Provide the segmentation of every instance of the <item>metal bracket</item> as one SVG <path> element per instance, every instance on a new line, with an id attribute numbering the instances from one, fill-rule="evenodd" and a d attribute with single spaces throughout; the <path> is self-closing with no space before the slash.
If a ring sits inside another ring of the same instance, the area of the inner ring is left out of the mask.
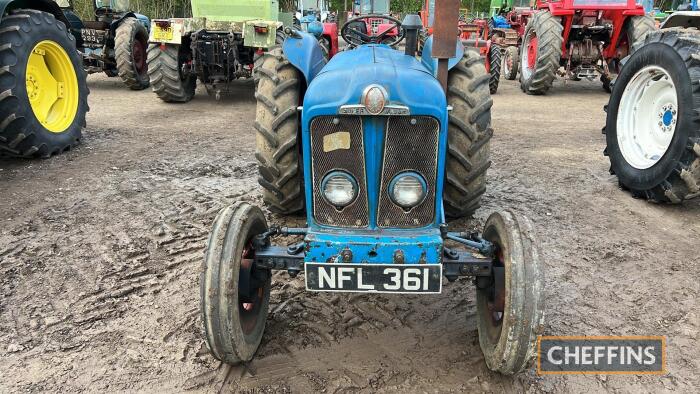
<path id="1" fill-rule="evenodd" d="M 472 255 L 471 253 L 463 251 L 457 251 L 446 248 L 444 248 L 443 265 L 443 275 L 451 282 L 462 276 L 488 276 L 491 274 L 492 260 L 488 258 L 479 258 Z"/>

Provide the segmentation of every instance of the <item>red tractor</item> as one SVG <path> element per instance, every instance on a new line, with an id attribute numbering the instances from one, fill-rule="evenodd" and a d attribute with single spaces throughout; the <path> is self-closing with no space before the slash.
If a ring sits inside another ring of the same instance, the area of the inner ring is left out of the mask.
<path id="1" fill-rule="evenodd" d="M 500 80 L 502 57 L 502 47 L 490 39 L 491 36 L 487 20 L 481 19 L 476 19 L 469 22 L 466 21 L 466 16 L 460 13 L 458 25 L 460 38 L 466 49 L 477 50 L 484 61 L 487 72 L 490 74 L 489 85 L 490 94 L 496 94 Z M 425 0 L 420 15 L 425 35 L 432 35 L 434 18 L 435 0 Z"/>
<path id="2" fill-rule="evenodd" d="M 381 16 L 392 16 L 390 10 L 390 0 L 354 0 L 352 10 L 348 12 L 348 20 L 354 19 L 366 15 L 370 17 L 362 18 L 362 23 L 366 26 L 358 26 L 356 22 L 353 27 L 364 34 L 379 35 L 389 29 L 388 33 L 383 35 L 382 43 L 386 43 L 399 42 L 395 39 L 399 34 L 399 32 L 394 24 Z"/>
<path id="3" fill-rule="evenodd" d="M 534 10 L 530 7 L 530 0 L 492 0 L 491 5 L 491 18 L 488 25 L 493 42 L 494 41 L 503 47 L 503 54 L 502 75 L 509 80 L 515 80 L 518 74 L 519 58 L 519 51 L 528 21 L 529 17 L 533 14 Z"/>
<path id="4" fill-rule="evenodd" d="M 522 47 L 520 53 L 520 74 L 521 88 L 525 93 L 537 95 L 544 94 L 550 89 L 558 73 L 569 80 L 594 79 L 599 76 L 605 90 L 610 92 L 610 82 L 615 74 L 619 72 L 621 59 L 625 57 L 634 43 L 644 38 L 647 33 L 655 30 L 654 20 L 646 15 L 642 6 L 636 4 L 635 0 L 537 0 L 536 11 L 530 18 L 524 33 Z M 560 73 L 560 67 L 565 68 Z"/>

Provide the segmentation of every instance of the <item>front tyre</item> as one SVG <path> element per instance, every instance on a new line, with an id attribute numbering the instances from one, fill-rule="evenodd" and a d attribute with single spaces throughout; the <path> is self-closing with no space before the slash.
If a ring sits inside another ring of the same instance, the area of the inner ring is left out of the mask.
<path id="1" fill-rule="evenodd" d="M 508 80 L 515 80 L 517 76 L 519 63 L 519 58 L 518 47 L 514 46 L 508 46 L 505 50 L 503 57 L 503 61 L 502 72 L 503 76 Z"/>
<path id="2" fill-rule="evenodd" d="M 138 19 L 132 17 L 128 17 L 123 20 L 116 30 L 115 45 L 115 55 L 118 74 L 126 86 L 133 90 L 141 90 L 149 87 L 149 79 L 147 61 L 148 31 Z"/>
<path id="3" fill-rule="evenodd" d="M 474 51 L 465 51 L 463 58 L 449 71 L 447 101 L 453 110 L 449 112 L 448 137 L 448 149 L 445 173 L 445 181 L 443 195 L 445 214 L 452 218 L 470 216 L 480 207 L 481 198 L 486 189 L 486 172 L 490 165 L 490 142 L 493 132 L 491 125 L 491 109 L 493 102 L 489 93 L 489 82 L 490 78 L 478 53 Z"/>
<path id="4" fill-rule="evenodd" d="M 492 44 L 489 51 L 489 72 L 490 76 L 489 83 L 489 90 L 491 94 L 495 94 L 497 92 L 500 81 L 501 74 L 502 58 L 502 51 L 499 45 Z"/>
<path id="5" fill-rule="evenodd" d="M 270 271 L 256 268 L 254 262 L 255 251 L 253 247 L 253 238 L 269 229 L 261 209 L 244 202 L 224 208 L 216 217 L 206 250 L 204 270 L 200 276 L 200 311 L 204 329 L 206 343 L 215 358 L 229 364 L 250 361 L 259 347 L 263 335 L 268 311 L 271 283 Z"/>
<path id="6" fill-rule="evenodd" d="M 617 175 L 620 185 L 631 192 L 634 196 L 662 203 L 679 203 L 687 199 L 700 195 L 700 114 L 700 50 L 697 44 L 700 40 L 700 33 L 694 29 L 667 29 L 647 34 L 643 45 L 627 59 L 614 85 L 607 109 L 605 132 L 607 145 L 604 153 L 610 157 L 611 173 Z"/>
<path id="7" fill-rule="evenodd" d="M 0 70 L 0 143 L 0 155 L 23 157 L 47 157 L 68 150 L 79 143 L 82 129 L 85 125 L 85 115 L 88 110 L 87 97 L 89 92 L 86 83 L 86 75 L 83 69 L 82 59 L 76 49 L 75 39 L 64 24 L 49 13 L 29 9 L 13 11 L 3 17 L 0 23 L 0 63 L 4 65 Z"/>
<path id="8" fill-rule="evenodd" d="M 491 213 L 485 224 L 483 238 L 495 244 L 496 250 L 491 277 L 479 277 L 477 281 L 477 306 L 479 342 L 488 368 L 506 375 L 515 374 L 525 369 L 534 356 L 537 336 L 542 334 L 544 329 L 544 302 L 543 293 L 544 287 L 543 268 L 532 224 L 528 219 L 508 211 Z"/>
<path id="9" fill-rule="evenodd" d="M 557 19 L 547 11 L 539 11 L 534 14 L 528 23 L 523 39 L 520 58 L 520 76 L 521 88 L 526 94 L 539 95 L 545 94 L 551 87 L 556 76 L 562 54 L 562 34 L 563 28 Z"/>

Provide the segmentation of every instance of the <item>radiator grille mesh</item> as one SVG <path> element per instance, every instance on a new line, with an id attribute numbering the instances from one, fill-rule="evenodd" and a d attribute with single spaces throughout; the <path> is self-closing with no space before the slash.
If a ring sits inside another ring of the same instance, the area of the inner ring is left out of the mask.
<path id="1" fill-rule="evenodd" d="M 314 217 L 319 224 L 334 226 L 353 227 L 367 227 L 369 218 L 365 172 L 365 162 L 362 121 L 359 116 L 321 116 L 313 119 L 310 126 L 312 154 L 313 194 L 313 211 Z M 320 187 L 323 178 L 329 171 L 340 170 L 348 172 L 355 177 L 359 187 L 358 195 L 352 203 L 341 210 L 337 209 L 323 198 Z M 349 133 L 349 146 L 345 144 Z"/>
<path id="2" fill-rule="evenodd" d="M 425 116 L 402 116 L 398 117 L 390 117 L 387 121 L 385 136 L 383 166 L 379 196 L 379 204 L 377 216 L 377 226 L 382 227 L 394 227 L 403 228 L 422 227 L 431 223 L 434 218 L 438 144 L 439 138 L 439 123 L 434 118 Z M 407 212 L 392 202 L 388 188 L 391 179 L 398 174 L 405 171 L 413 171 L 422 175 L 427 182 L 427 195 L 423 202 Z"/>

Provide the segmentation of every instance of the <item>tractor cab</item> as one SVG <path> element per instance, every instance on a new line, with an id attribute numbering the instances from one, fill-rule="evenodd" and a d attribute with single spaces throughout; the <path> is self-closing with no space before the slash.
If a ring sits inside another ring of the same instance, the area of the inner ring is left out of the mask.
<path id="1" fill-rule="evenodd" d="M 288 27 L 283 46 L 266 52 L 256 71 L 256 157 L 263 200 L 269 211 L 284 215 L 304 212 L 306 222 L 298 227 L 268 224 L 263 210 L 243 200 L 221 210 L 213 224 L 200 281 L 201 309 L 207 344 L 215 358 L 230 364 L 251 361 L 262 339 L 270 299 L 272 271 L 286 271 L 285 281 L 302 275 L 307 291 L 438 295 L 446 284 L 467 276 L 476 284 L 479 339 L 488 368 L 510 375 L 526 368 L 533 355 L 536 335 L 543 331 L 542 272 L 531 223 L 522 216 L 508 211 L 491 213 L 482 232 L 450 230 L 446 218 L 469 217 L 478 209 L 486 187 L 486 173 L 490 165 L 491 107 L 487 72 L 477 53 L 465 50 L 457 34 L 458 1 L 452 1 L 435 10 L 436 29 L 417 53 L 418 39 L 422 27 L 419 15 L 408 15 L 401 21 L 389 15 L 366 14 L 344 23 L 339 34 L 354 47 L 326 61 L 316 36 Z M 389 29 L 359 29 L 376 16 L 384 18 Z M 405 39 L 405 50 L 392 49 Z"/>

